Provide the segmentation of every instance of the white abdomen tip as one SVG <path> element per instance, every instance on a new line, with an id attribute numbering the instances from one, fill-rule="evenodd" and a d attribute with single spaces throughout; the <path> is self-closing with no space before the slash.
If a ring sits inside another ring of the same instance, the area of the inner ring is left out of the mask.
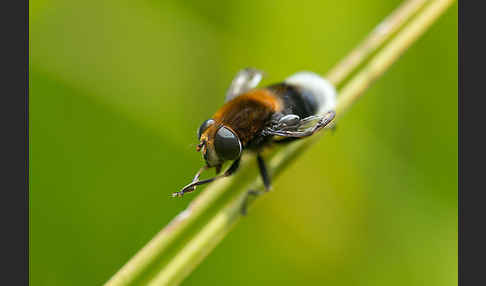
<path id="1" fill-rule="evenodd" d="M 324 113 L 328 111 L 335 110 L 336 104 L 337 93 L 335 88 L 329 81 L 315 73 L 307 71 L 303 71 L 294 74 L 287 78 L 284 82 L 293 85 L 299 86 L 304 89 L 313 94 L 318 102 L 319 106 L 319 113 Z"/>

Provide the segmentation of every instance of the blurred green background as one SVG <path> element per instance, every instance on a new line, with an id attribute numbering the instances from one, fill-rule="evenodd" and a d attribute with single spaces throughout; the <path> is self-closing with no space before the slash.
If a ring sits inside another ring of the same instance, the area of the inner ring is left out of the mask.
<path id="1" fill-rule="evenodd" d="M 232 78 L 241 67 L 254 66 L 267 72 L 264 84 L 276 82 L 297 71 L 305 69 L 324 74 L 356 45 L 402 1 L 304 1 L 130 1 L 82 1 L 34 0 L 30 4 L 30 285 L 98 285 L 104 282 L 194 198 L 172 199 L 168 195 L 187 183 L 201 164 L 202 158 L 194 151 L 197 127 L 223 103 L 224 93 Z M 265 195 L 239 224 L 182 285 L 192 285 L 453 285 L 457 285 L 457 45 L 457 3 L 432 27 L 365 95 L 342 119 L 335 134 L 322 139 L 286 170 L 274 184 L 274 191 Z"/>

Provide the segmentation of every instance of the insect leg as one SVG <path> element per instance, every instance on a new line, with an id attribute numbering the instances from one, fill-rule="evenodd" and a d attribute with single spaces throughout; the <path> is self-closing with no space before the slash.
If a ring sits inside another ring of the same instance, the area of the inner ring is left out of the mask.
<path id="1" fill-rule="evenodd" d="M 229 176 L 235 172 L 236 172 L 239 167 L 241 159 L 241 157 L 237 159 L 232 163 L 232 164 L 225 172 L 223 175 L 223 177 L 225 177 Z"/>
<path id="2" fill-rule="evenodd" d="M 199 179 L 199 178 L 203 171 L 204 171 L 209 167 L 206 165 L 202 167 L 201 167 L 194 177 L 191 183 L 197 182 Z M 196 189 L 195 185 L 190 191 L 194 191 Z M 186 191 L 189 192 L 189 191 L 190 190 Z"/>
<path id="3" fill-rule="evenodd" d="M 242 215 L 246 215 L 247 211 L 248 203 L 250 195 L 251 196 L 255 196 L 255 197 L 261 194 L 270 190 L 271 188 L 271 181 L 269 173 L 263 158 L 259 153 L 257 156 L 257 160 L 259 168 L 260 174 L 262 178 L 265 189 L 264 191 L 250 190 L 248 191 L 244 200 L 241 207 L 241 211 Z"/>
<path id="4" fill-rule="evenodd" d="M 189 184 L 184 187 L 181 191 L 173 193 L 171 197 L 180 197 L 184 195 L 186 193 L 194 191 L 196 187 L 197 186 L 209 183 L 213 181 L 217 180 L 221 178 L 227 177 L 234 173 L 238 168 L 240 163 L 240 158 L 237 158 L 232 164 L 223 174 L 216 176 L 215 177 L 203 180 L 194 180 Z M 195 179 L 198 178 L 197 174 L 195 178 Z"/>
<path id="5" fill-rule="evenodd" d="M 265 163 L 263 158 L 259 153 L 257 156 L 257 160 L 259 168 L 260 174 L 262 178 L 264 186 L 267 191 L 271 189 L 271 180 Z"/>
<path id="6" fill-rule="evenodd" d="M 244 217 L 247 213 L 248 203 L 250 195 L 251 196 L 255 196 L 255 197 L 263 193 L 263 191 L 251 190 L 249 190 L 246 194 L 245 198 L 241 206 L 241 213 Z"/>
<path id="7" fill-rule="evenodd" d="M 203 166 L 196 174 L 195 177 L 194 177 L 192 182 L 197 182 L 195 181 L 199 180 L 199 178 L 202 172 L 208 168 L 207 166 Z"/>

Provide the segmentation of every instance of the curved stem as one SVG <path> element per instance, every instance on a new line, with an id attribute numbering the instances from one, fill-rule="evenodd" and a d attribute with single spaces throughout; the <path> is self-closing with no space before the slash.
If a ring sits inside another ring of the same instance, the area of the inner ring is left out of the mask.
<path id="1" fill-rule="evenodd" d="M 161 285 L 177 285 L 207 256 L 241 218 L 241 208 L 248 190 L 263 188 L 258 175 L 253 156 L 247 155 L 242 158 L 240 170 L 232 176 L 212 183 L 191 202 L 187 209 L 177 216 L 109 280 L 105 285 L 131 285 L 138 284 Z M 340 83 L 387 39 L 392 38 L 377 54 L 372 57 L 368 64 L 349 81 L 339 92 L 337 112 L 338 119 L 363 93 L 410 45 L 414 43 L 445 10 L 452 4 L 455 0 L 444 0 L 426 1 L 427 5 L 400 31 L 393 35 L 424 3 L 416 0 L 406 2 L 377 27 L 365 41 L 335 68 L 331 70 L 328 77 L 336 86 Z M 303 151 L 318 139 L 321 135 L 314 135 L 309 138 L 300 140 L 282 148 L 276 147 L 269 159 L 268 169 L 273 178 L 278 177 L 282 170 Z"/>
<path id="2" fill-rule="evenodd" d="M 337 85 L 343 82 L 360 64 L 364 62 L 366 58 L 376 50 L 394 34 L 399 29 L 416 14 L 419 10 L 423 8 L 428 1 L 426 0 L 408 0 L 410 1 L 405 1 L 395 10 L 373 29 L 371 33 L 351 52 L 327 73 L 327 79 L 333 82 Z"/>

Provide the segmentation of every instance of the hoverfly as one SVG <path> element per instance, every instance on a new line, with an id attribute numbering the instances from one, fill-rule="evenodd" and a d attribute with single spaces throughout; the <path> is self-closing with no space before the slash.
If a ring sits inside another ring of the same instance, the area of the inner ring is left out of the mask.
<path id="1" fill-rule="evenodd" d="M 260 173 L 266 191 L 271 188 L 271 180 L 261 153 L 263 148 L 274 143 L 286 143 L 310 136 L 328 125 L 335 118 L 336 92 L 333 86 L 317 74 L 310 72 L 299 72 L 289 77 L 282 82 L 262 88 L 256 88 L 263 77 L 263 72 L 253 68 L 247 68 L 240 71 L 233 80 L 226 94 L 225 104 L 209 119 L 203 122 L 198 131 L 199 143 L 195 149 L 201 152 L 206 163 L 196 174 L 192 182 L 177 192 L 172 194 L 173 197 L 182 196 L 186 193 L 194 191 L 196 186 L 208 183 L 218 179 L 230 176 L 238 169 L 242 152 L 248 150 L 255 152 Z M 218 175 L 210 179 L 198 180 L 204 170 L 214 167 Z M 227 161 L 234 161 L 224 173 L 220 174 L 222 164 Z"/>

